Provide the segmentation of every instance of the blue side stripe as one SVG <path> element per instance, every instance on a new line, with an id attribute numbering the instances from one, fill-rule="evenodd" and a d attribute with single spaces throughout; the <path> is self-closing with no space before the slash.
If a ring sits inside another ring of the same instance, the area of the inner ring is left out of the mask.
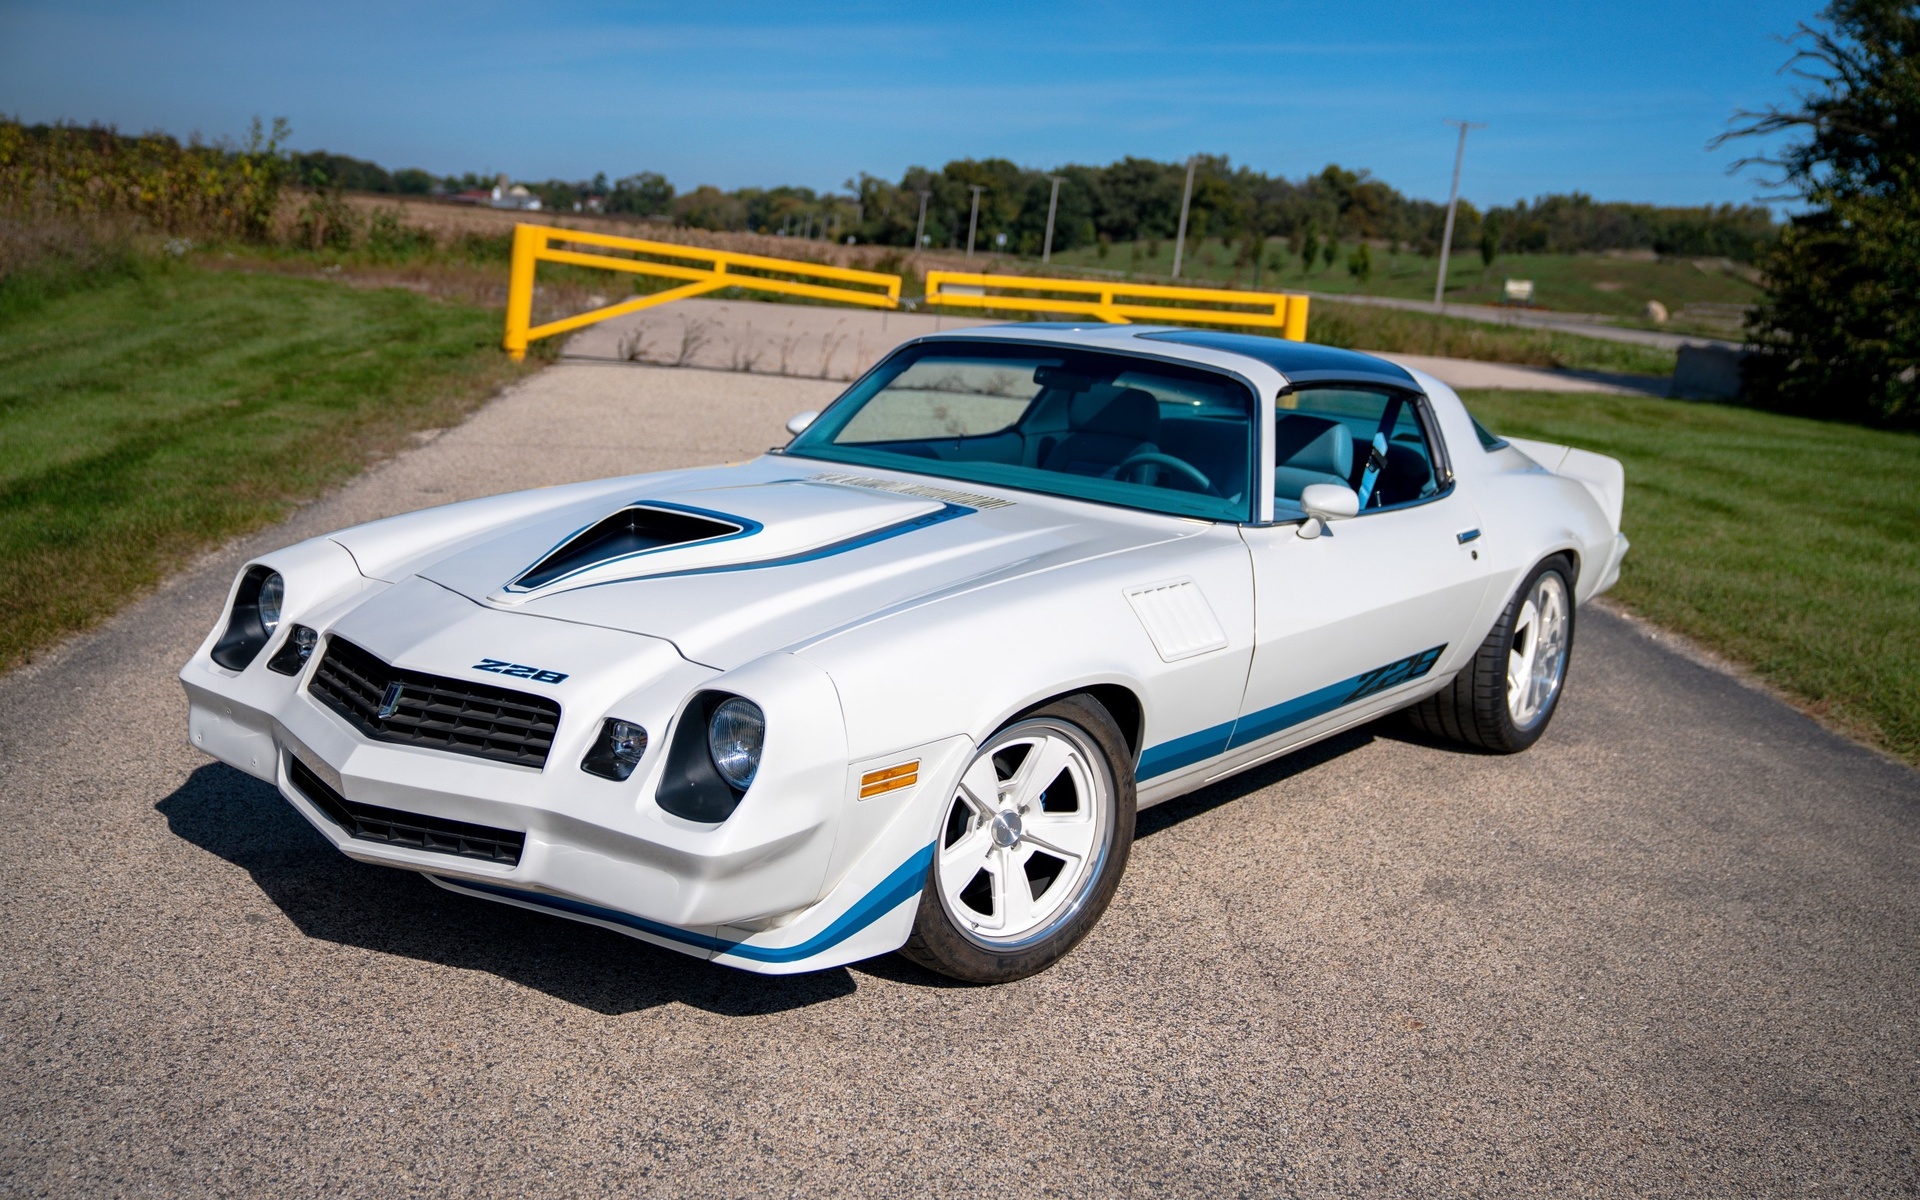
<path id="1" fill-rule="evenodd" d="M 1228 749 L 1234 749 L 1327 714 L 1347 704 L 1362 676 L 1339 682 L 1278 705 L 1245 716 L 1236 723 L 1228 743 Z"/>
<path id="2" fill-rule="evenodd" d="M 1147 748 L 1142 754 L 1136 773 L 1136 779 L 1143 780 L 1183 768 L 1225 752 L 1235 726 L 1233 721 Z"/>
<path id="3" fill-rule="evenodd" d="M 567 913 L 594 918 L 715 953 L 766 963 L 792 963 L 818 954 L 850 938 L 898 906 L 922 892 L 935 850 L 931 843 L 902 864 L 825 929 L 805 942 L 789 947 L 761 947 L 707 935 L 570 898 L 460 879 L 446 880 L 457 887 L 487 893 Z"/>
<path id="4" fill-rule="evenodd" d="M 1444 644 L 1223 724 L 1150 747 L 1142 753 L 1135 779 L 1143 781 L 1184 768 L 1308 722 L 1391 687 L 1423 677 L 1430 672 L 1445 649 Z"/>

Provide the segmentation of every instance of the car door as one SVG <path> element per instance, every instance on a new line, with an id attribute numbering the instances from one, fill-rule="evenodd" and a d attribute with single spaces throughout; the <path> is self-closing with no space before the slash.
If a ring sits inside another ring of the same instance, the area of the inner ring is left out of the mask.
<path id="1" fill-rule="evenodd" d="M 1284 391 L 1277 402 L 1272 465 L 1275 524 L 1245 527 L 1255 580 L 1255 651 L 1242 711 L 1229 744 L 1238 765 L 1285 749 L 1347 722 L 1384 710 L 1406 691 L 1458 667 L 1473 650 L 1465 642 L 1489 582 L 1476 545 L 1480 521 L 1468 498 L 1453 484 L 1444 445 L 1423 396 L 1372 385 L 1338 384 Z M 1318 537 L 1298 506 L 1302 489 L 1313 482 L 1347 484 L 1362 496 L 1357 516 L 1325 523 Z"/>

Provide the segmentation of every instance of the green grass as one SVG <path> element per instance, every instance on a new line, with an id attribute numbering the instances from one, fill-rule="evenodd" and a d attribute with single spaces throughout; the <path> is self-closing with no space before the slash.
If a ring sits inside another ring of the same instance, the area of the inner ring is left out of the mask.
<path id="1" fill-rule="evenodd" d="M 1623 524 L 1633 544 L 1613 596 L 1635 612 L 1750 667 L 1815 713 L 1912 763 L 1920 764 L 1920 481 L 1920 437 L 1713 405 L 1613 396 L 1470 392 L 1466 402 L 1485 425 L 1501 433 L 1571 444 L 1617 457 L 1626 465 L 1627 493 Z"/>
<path id="2" fill-rule="evenodd" d="M 1430 355 L 1582 371 L 1670 377 L 1677 361 L 1674 351 L 1535 328 L 1497 325 L 1415 312 L 1317 299 L 1309 306 L 1308 339 L 1313 342 L 1368 351 Z"/>
<path id="3" fill-rule="evenodd" d="M 411 430 L 451 424 L 517 372 L 498 350 L 498 313 L 391 289 L 363 289 L 278 275 L 207 271 L 177 262 L 42 302 L 0 326 L 0 671 L 17 665 L 60 638 L 94 624 L 211 545 L 267 524 L 405 442 Z"/>
<path id="4" fill-rule="evenodd" d="M 1691 305 L 1752 305 L 1762 292 L 1739 268 L 1729 272 L 1717 263 L 1679 259 L 1651 261 L 1630 258 L 1571 254 L 1501 255 L 1488 267 L 1474 250 L 1451 256 L 1446 297 L 1450 302 L 1498 304 L 1505 279 L 1534 280 L 1536 305 L 1546 309 L 1611 316 L 1639 326 L 1647 300 L 1658 300 L 1675 315 L 1670 327 L 1692 332 L 1718 321 L 1690 319 L 1682 310 Z M 1346 263 L 1354 245 L 1343 243 L 1333 266 L 1318 262 L 1308 271 L 1282 240 L 1269 240 L 1260 287 L 1431 300 L 1438 260 L 1408 252 L 1392 255 L 1374 247 L 1372 276 L 1364 284 L 1349 273 Z M 1061 265 L 1162 277 L 1171 271 L 1173 246 L 1170 239 L 1159 244 L 1157 256 L 1151 243 L 1116 243 L 1103 258 L 1093 246 L 1054 255 Z M 1235 265 L 1241 250 L 1210 238 L 1182 260 L 1182 280 L 1254 285 L 1251 265 Z M 1277 272 L 1270 266 L 1277 257 L 1281 265 Z"/>

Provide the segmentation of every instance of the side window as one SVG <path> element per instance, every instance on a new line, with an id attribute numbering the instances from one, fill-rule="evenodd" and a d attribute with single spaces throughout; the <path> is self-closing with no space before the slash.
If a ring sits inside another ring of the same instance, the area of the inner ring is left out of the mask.
<path id="1" fill-rule="evenodd" d="M 1359 492 L 1363 510 L 1404 504 L 1437 494 L 1441 485 L 1428 435 L 1422 424 L 1419 406 L 1407 396 L 1382 390 L 1331 386 L 1306 388 L 1281 395 L 1276 412 L 1275 494 L 1279 511 L 1296 506 L 1304 487 L 1317 483 L 1342 484 Z"/>

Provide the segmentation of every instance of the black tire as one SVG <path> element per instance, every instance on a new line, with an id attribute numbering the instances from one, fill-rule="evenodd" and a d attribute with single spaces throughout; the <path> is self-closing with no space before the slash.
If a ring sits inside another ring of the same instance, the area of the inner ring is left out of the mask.
<path id="1" fill-rule="evenodd" d="M 995 946 L 961 929 L 941 895 L 940 861 L 960 798 L 952 798 L 942 810 L 943 830 L 921 899 L 914 929 L 900 954 L 923 967 L 961 981 L 984 984 L 1012 982 L 1041 972 L 1065 955 L 1090 931 L 1109 905 L 1127 863 L 1135 827 L 1136 798 L 1132 759 L 1121 731 L 1105 707 L 1088 695 L 1076 695 L 1046 705 L 1017 717 L 985 743 L 972 761 L 990 757 L 999 740 L 1045 724 L 1070 727 L 1089 750 L 1087 766 L 1105 772 L 1106 833 L 1097 840 L 1102 853 L 1086 855 L 1092 865 L 1075 879 L 1060 914 L 1029 939 L 1014 945 Z M 962 828 L 962 836 L 978 831 L 979 826 Z M 1022 843 L 1015 841 L 1007 853 L 1017 851 Z"/>
<path id="2" fill-rule="evenodd" d="M 1543 735 L 1557 709 L 1572 650 L 1576 616 L 1572 603 L 1574 581 L 1571 563 L 1561 555 L 1542 561 L 1527 575 L 1471 660 L 1446 688 L 1406 710 L 1410 725 L 1425 735 L 1494 753 L 1511 754 L 1527 750 Z M 1523 608 L 1544 575 L 1555 573 L 1566 598 L 1564 643 L 1558 667 L 1559 679 L 1538 714 L 1523 724 L 1516 721 L 1509 703 L 1508 663 L 1515 646 L 1515 626 Z"/>

